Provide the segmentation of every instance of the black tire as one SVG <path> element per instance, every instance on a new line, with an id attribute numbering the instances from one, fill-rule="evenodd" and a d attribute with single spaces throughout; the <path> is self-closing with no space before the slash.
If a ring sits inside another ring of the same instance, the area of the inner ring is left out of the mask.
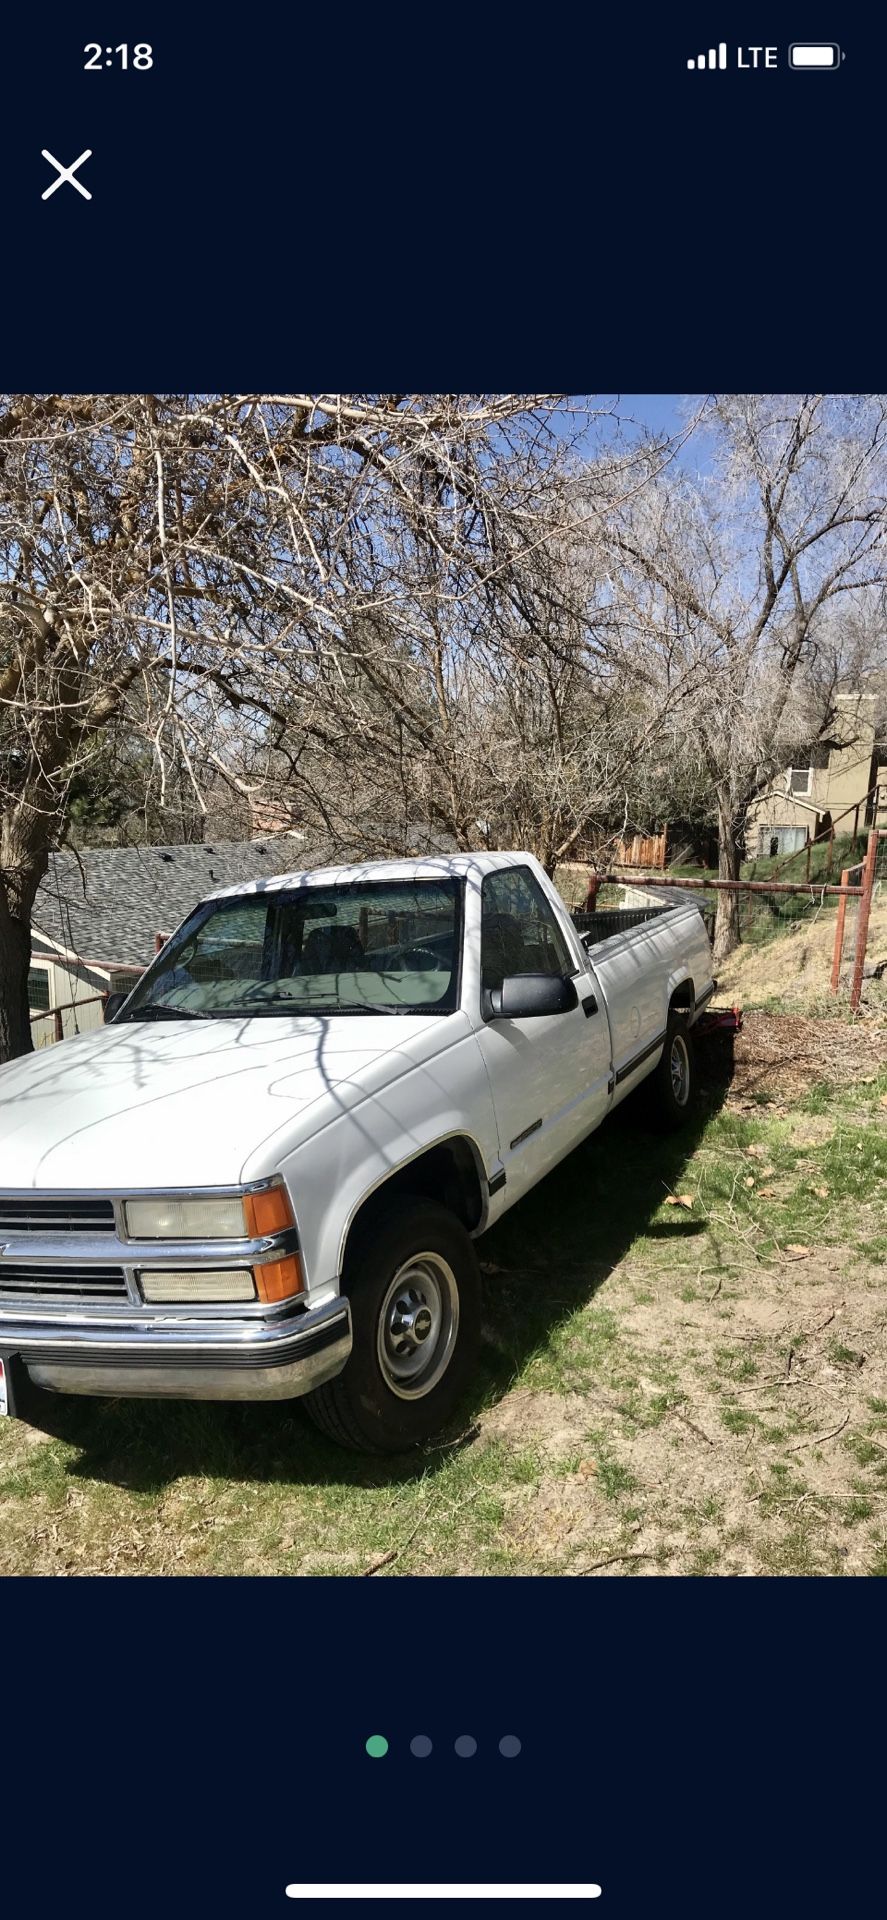
<path id="1" fill-rule="evenodd" d="M 648 1112 L 652 1123 L 660 1132 L 678 1131 L 692 1115 L 696 1096 L 696 1072 L 692 1032 L 685 1015 L 673 1012 L 669 1017 L 661 1060 L 646 1084 Z"/>
<path id="2" fill-rule="evenodd" d="M 342 1373 L 305 1397 L 306 1410 L 320 1430 L 342 1445 L 363 1452 L 398 1453 L 419 1445 L 441 1429 L 454 1413 L 475 1368 L 480 1344 L 480 1275 L 473 1242 L 461 1223 L 442 1205 L 420 1198 L 400 1197 L 351 1239 L 342 1286 L 352 1305 L 353 1348 Z M 410 1279 L 409 1263 L 424 1256 Z"/>

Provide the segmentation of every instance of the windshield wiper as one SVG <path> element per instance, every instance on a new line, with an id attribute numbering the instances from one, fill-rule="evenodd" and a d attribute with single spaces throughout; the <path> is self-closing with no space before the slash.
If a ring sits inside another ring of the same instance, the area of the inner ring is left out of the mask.
<path id="1" fill-rule="evenodd" d="M 397 1014 L 411 1009 L 391 1004 L 384 1005 L 375 1003 L 336 1003 L 332 1004 L 309 1007 L 306 1011 L 327 1015 L 340 1013 L 347 1014 Z"/>
<path id="2" fill-rule="evenodd" d="M 338 1014 L 370 1015 L 375 1014 L 395 1014 L 421 1010 L 416 1008 L 368 1003 L 305 1003 L 292 998 L 263 1002 L 253 1001 L 238 1008 L 222 1008 L 216 1010 L 216 1016 L 272 1017 L 286 1015 L 295 1017 L 326 1016 Z"/>
<path id="3" fill-rule="evenodd" d="M 125 1013 L 121 1018 L 126 1021 L 139 1020 L 181 1019 L 190 1020 L 210 1019 L 215 1016 L 210 1012 L 158 1004 L 149 1004 Z"/>

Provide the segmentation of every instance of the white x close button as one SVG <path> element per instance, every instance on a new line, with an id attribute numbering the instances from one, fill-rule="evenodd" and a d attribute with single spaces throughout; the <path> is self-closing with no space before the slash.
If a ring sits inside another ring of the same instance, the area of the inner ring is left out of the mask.
<path id="1" fill-rule="evenodd" d="M 53 195 L 62 184 L 68 183 L 87 200 L 91 200 L 92 195 L 79 180 L 73 178 L 76 172 L 92 154 L 92 150 L 87 148 L 68 168 L 59 162 L 48 150 L 42 149 L 42 157 L 57 170 L 58 176 L 40 197 L 45 201 Z"/>

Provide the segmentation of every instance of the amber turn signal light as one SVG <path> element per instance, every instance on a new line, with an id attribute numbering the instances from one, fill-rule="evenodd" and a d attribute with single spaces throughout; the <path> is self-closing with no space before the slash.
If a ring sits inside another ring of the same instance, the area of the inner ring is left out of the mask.
<path id="1" fill-rule="evenodd" d="M 257 1238 L 294 1226 L 294 1221 L 286 1190 L 282 1185 L 246 1195 L 242 1198 L 248 1237 Z"/>
<path id="2" fill-rule="evenodd" d="M 245 1220 L 250 1238 L 257 1238 L 289 1228 L 295 1224 L 286 1189 L 280 1185 L 245 1195 L 243 1201 Z M 271 1303 L 287 1299 L 305 1289 L 301 1262 L 297 1253 L 258 1266 L 253 1269 L 258 1299 Z"/>
<path id="3" fill-rule="evenodd" d="M 293 1255 L 281 1260 L 256 1266 L 253 1270 L 258 1297 L 268 1303 L 284 1300 L 303 1290 L 304 1284 L 301 1262 L 298 1255 Z"/>

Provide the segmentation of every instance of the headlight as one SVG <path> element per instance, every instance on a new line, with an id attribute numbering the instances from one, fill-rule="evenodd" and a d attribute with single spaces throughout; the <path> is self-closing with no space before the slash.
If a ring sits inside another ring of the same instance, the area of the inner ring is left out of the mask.
<path id="1" fill-rule="evenodd" d="M 139 1240 L 167 1239 L 175 1241 L 244 1238 L 249 1237 L 244 1215 L 243 1201 L 240 1197 L 181 1199 L 171 1197 L 162 1199 L 128 1200 L 125 1207 L 127 1231 L 132 1238 Z"/>
<path id="2" fill-rule="evenodd" d="M 146 1302 L 158 1304 L 169 1303 L 219 1303 L 253 1301 L 257 1297 L 251 1270 L 155 1270 L 141 1270 L 139 1277 L 142 1294 Z"/>
<path id="3" fill-rule="evenodd" d="M 213 1196 L 180 1198 L 175 1196 L 126 1200 L 125 1208 L 127 1234 L 135 1240 L 170 1240 L 175 1241 L 257 1238 L 294 1225 L 285 1189 L 280 1185 L 249 1195 L 222 1198 Z"/>

